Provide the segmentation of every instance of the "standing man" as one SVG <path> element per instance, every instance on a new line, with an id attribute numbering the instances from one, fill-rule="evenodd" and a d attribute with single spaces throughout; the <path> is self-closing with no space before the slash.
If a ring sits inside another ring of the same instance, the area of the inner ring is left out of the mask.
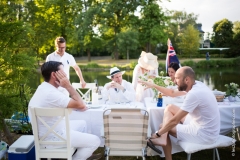
<path id="1" fill-rule="evenodd" d="M 66 52 L 65 53 L 66 47 L 66 42 L 64 38 L 62 37 L 57 37 L 55 40 L 56 51 L 48 55 L 46 59 L 46 62 L 51 61 L 55 61 L 62 62 L 64 68 L 64 72 L 66 73 L 68 79 L 70 79 L 69 73 L 70 67 L 71 66 L 73 67 L 75 71 L 79 78 L 80 82 L 81 83 L 83 88 L 86 86 L 86 82 L 85 82 L 83 77 L 82 74 L 81 70 L 78 65 L 77 65 L 75 60 L 74 57 Z M 68 95 L 67 91 L 61 87 L 58 89 L 67 95 Z"/>
<path id="2" fill-rule="evenodd" d="M 210 55 L 208 51 L 206 54 L 206 60 L 209 60 L 210 59 Z"/>
<path id="3" fill-rule="evenodd" d="M 38 87 L 36 91 L 31 99 L 29 103 L 28 109 L 28 113 L 31 118 L 30 107 L 51 108 L 74 108 L 83 111 L 87 110 L 86 106 L 79 94 L 72 86 L 69 81 L 63 69 L 62 62 L 50 61 L 44 63 L 41 68 L 41 72 L 45 81 L 40 85 Z M 77 152 L 73 155 L 73 160 L 91 160 L 93 159 L 88 157 L 95 157 L 92 154 L 100 145 L 100 141 L 99 137 L 91 134 L 85 133 L 86 129 L 86 122 L 84 121 L 74 120 L 70 122 L 70 131 L 71 143 L 72 147 L 77 148 Z M 66 135 L 64 127 L 61 122 L 54 130 L 59 134 Z M 45 117 L 41 117 L 50 126 L 55 123 L 59 119 L 54 117 L 50 119 Z M 57 88 L 60 86 L 64 88 L 69 92 L 71 98 L 60 92 Z M 41 137 L 47 132 L 48 128 L 44 127 L 39 127 L 39 136 Z M 51 134 L 45 139 L 56 141 L 60 139 L 56 136 Z M 52 148 L 53 146 L 46 145 L 42 147 Z M 94 158 L 98 160 L 101 156 L 99 157 Z M 60 145 L 55 147 L 61 147 Z"/>
<path id="4" fill-rule="evenodd" d="M 211 90 L 203 83 L 195 80 L 195 74 L 192 68 L 186 66 L 178 69 L 175 75 L 175 82 L 177 85 L 179 91 L 186 91 L 187 93 L 182 106 L 180 108 L 174 105 L 168 105 L 164 111 L 163 122 L 162 127 L 158 130 L 152 135 L 151 140 L 155 145 L 159 145 L 163 148 L 165 155 L 166 160 L 172 160 L 171 151 L 172 150 L 171 145 L 169 134 L 175 137 L 180 141 L 192 142 L 202 144 L 210 144 L 216 141 L 220 131 L 220 116 L 217 102 L 215 97 Z M 146 82 L 139 82 L 149 87 L 158 89 L 158 86 L 152 83 Z M 175 92 L 175 90 L 172 91 Z"/>
<path id="5" fill-rule="evenodd" d="M 122 75 L 126 72 L 125 71 L 121 71 L 116 67 L 114 67 L 110 69 L 110 75 L 106 77 L 112 80 L 112 81 L 108 83 L 106 83 L 102 91 L 102 97 L 104 101 L 110 101 L 110 103 L 116 103 L 127 102 L 131 102 L 135 101 L 135 95 L 136 97 L 135 91 L 132 84 L 130 82 L 126 82 L 128 81 L 122 79 Z"/>

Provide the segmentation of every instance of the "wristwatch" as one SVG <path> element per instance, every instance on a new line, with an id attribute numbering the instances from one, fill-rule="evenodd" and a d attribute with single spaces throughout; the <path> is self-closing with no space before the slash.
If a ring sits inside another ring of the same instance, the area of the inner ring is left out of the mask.
<path id="1" fill-rule="evenodd" d="M 157 137 L 161 137 L 162 136 L 158 134 L 158 131 L 155 132 L 155 133 Z"/>

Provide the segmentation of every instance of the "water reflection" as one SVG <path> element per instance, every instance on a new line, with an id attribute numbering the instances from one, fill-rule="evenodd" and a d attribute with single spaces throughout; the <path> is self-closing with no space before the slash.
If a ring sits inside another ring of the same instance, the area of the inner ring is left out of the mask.
<path id="1" fill-rule="evenodd" d="M 229 68 L 220 68 L 194 69 L 194 70 L 196 74 L 196 79 L 205 83 L 211 90 L 215 89 L 223 91 L 227 89 L 223 86 L 226 84 L 232 82 L 236 83 L 240 85 L 240 67 L 234 67 Z M 83 75 L 86 82 L 94 82 L 94 79 L 97 79 L 100 86 L 102 86 L 106 83 L 110 81 L 106 76 L 109 75 L 109 71 L 83 71 Z M 35 77 L 34 75 L 29 85 L 33 88 L 33 92 L 37 87 L 43 80 L 43 79 L 38 72 Z M 71 70 L 70 75 L 70 79 L 71 83 L 74 82 L 79 82 L 79 79 L 76 74 L 74 70 Z M 132 70 L 128 71 L 127 70 L 123 76 L 123 79 L 128 80 L 126 81 L 132 82 Z"/>

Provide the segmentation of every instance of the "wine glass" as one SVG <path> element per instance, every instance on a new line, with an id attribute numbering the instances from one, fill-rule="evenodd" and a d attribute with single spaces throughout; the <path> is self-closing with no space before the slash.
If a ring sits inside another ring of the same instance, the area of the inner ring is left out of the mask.
<path id="1" fill-rule="evenodd" d="M 86 104 L 89 104 L 90 100 L 90 94 L 88 92 L 85 97 L 85 100 Z"/>

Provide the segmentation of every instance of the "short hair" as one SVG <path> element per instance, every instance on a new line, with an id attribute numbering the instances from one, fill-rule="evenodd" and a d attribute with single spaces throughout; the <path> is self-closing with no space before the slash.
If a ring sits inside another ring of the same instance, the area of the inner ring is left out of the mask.
<path id="1" fill-rule="evenodd" d="M 41 67 L 41 72 L 44 79 L 44 81 L 49 82 L 51 75 L 52 72 L 55 72 L 59 70 L 59 66 L 64 64 L 61 63 L 63 62 L 51 61 L 50 61 L 43 63 L 43 65 Z"/>
<path id="2" fill-rule="evenodd" d="M 62 37 L 57 37 L 55 40 L 55 46 L 56 46 L 60 43 L 66 43 L 66 40 Z"/>
<path id="3" fill-rule="evenodd" d="M 172 68 L 176 71 L 180 68 L 179 64 L 175 62 L 171 62 L 168 67 L 168 68 Z"/>
<path id="4" fill-rule="evenodd" d="M 188 76 L 189 77 L 193 80 L 195 80 L 195 74 L 194 70 L 190 67 L 188 66 L 184 66 L 183 75 L 184 79 L 185 78 Z"/>

